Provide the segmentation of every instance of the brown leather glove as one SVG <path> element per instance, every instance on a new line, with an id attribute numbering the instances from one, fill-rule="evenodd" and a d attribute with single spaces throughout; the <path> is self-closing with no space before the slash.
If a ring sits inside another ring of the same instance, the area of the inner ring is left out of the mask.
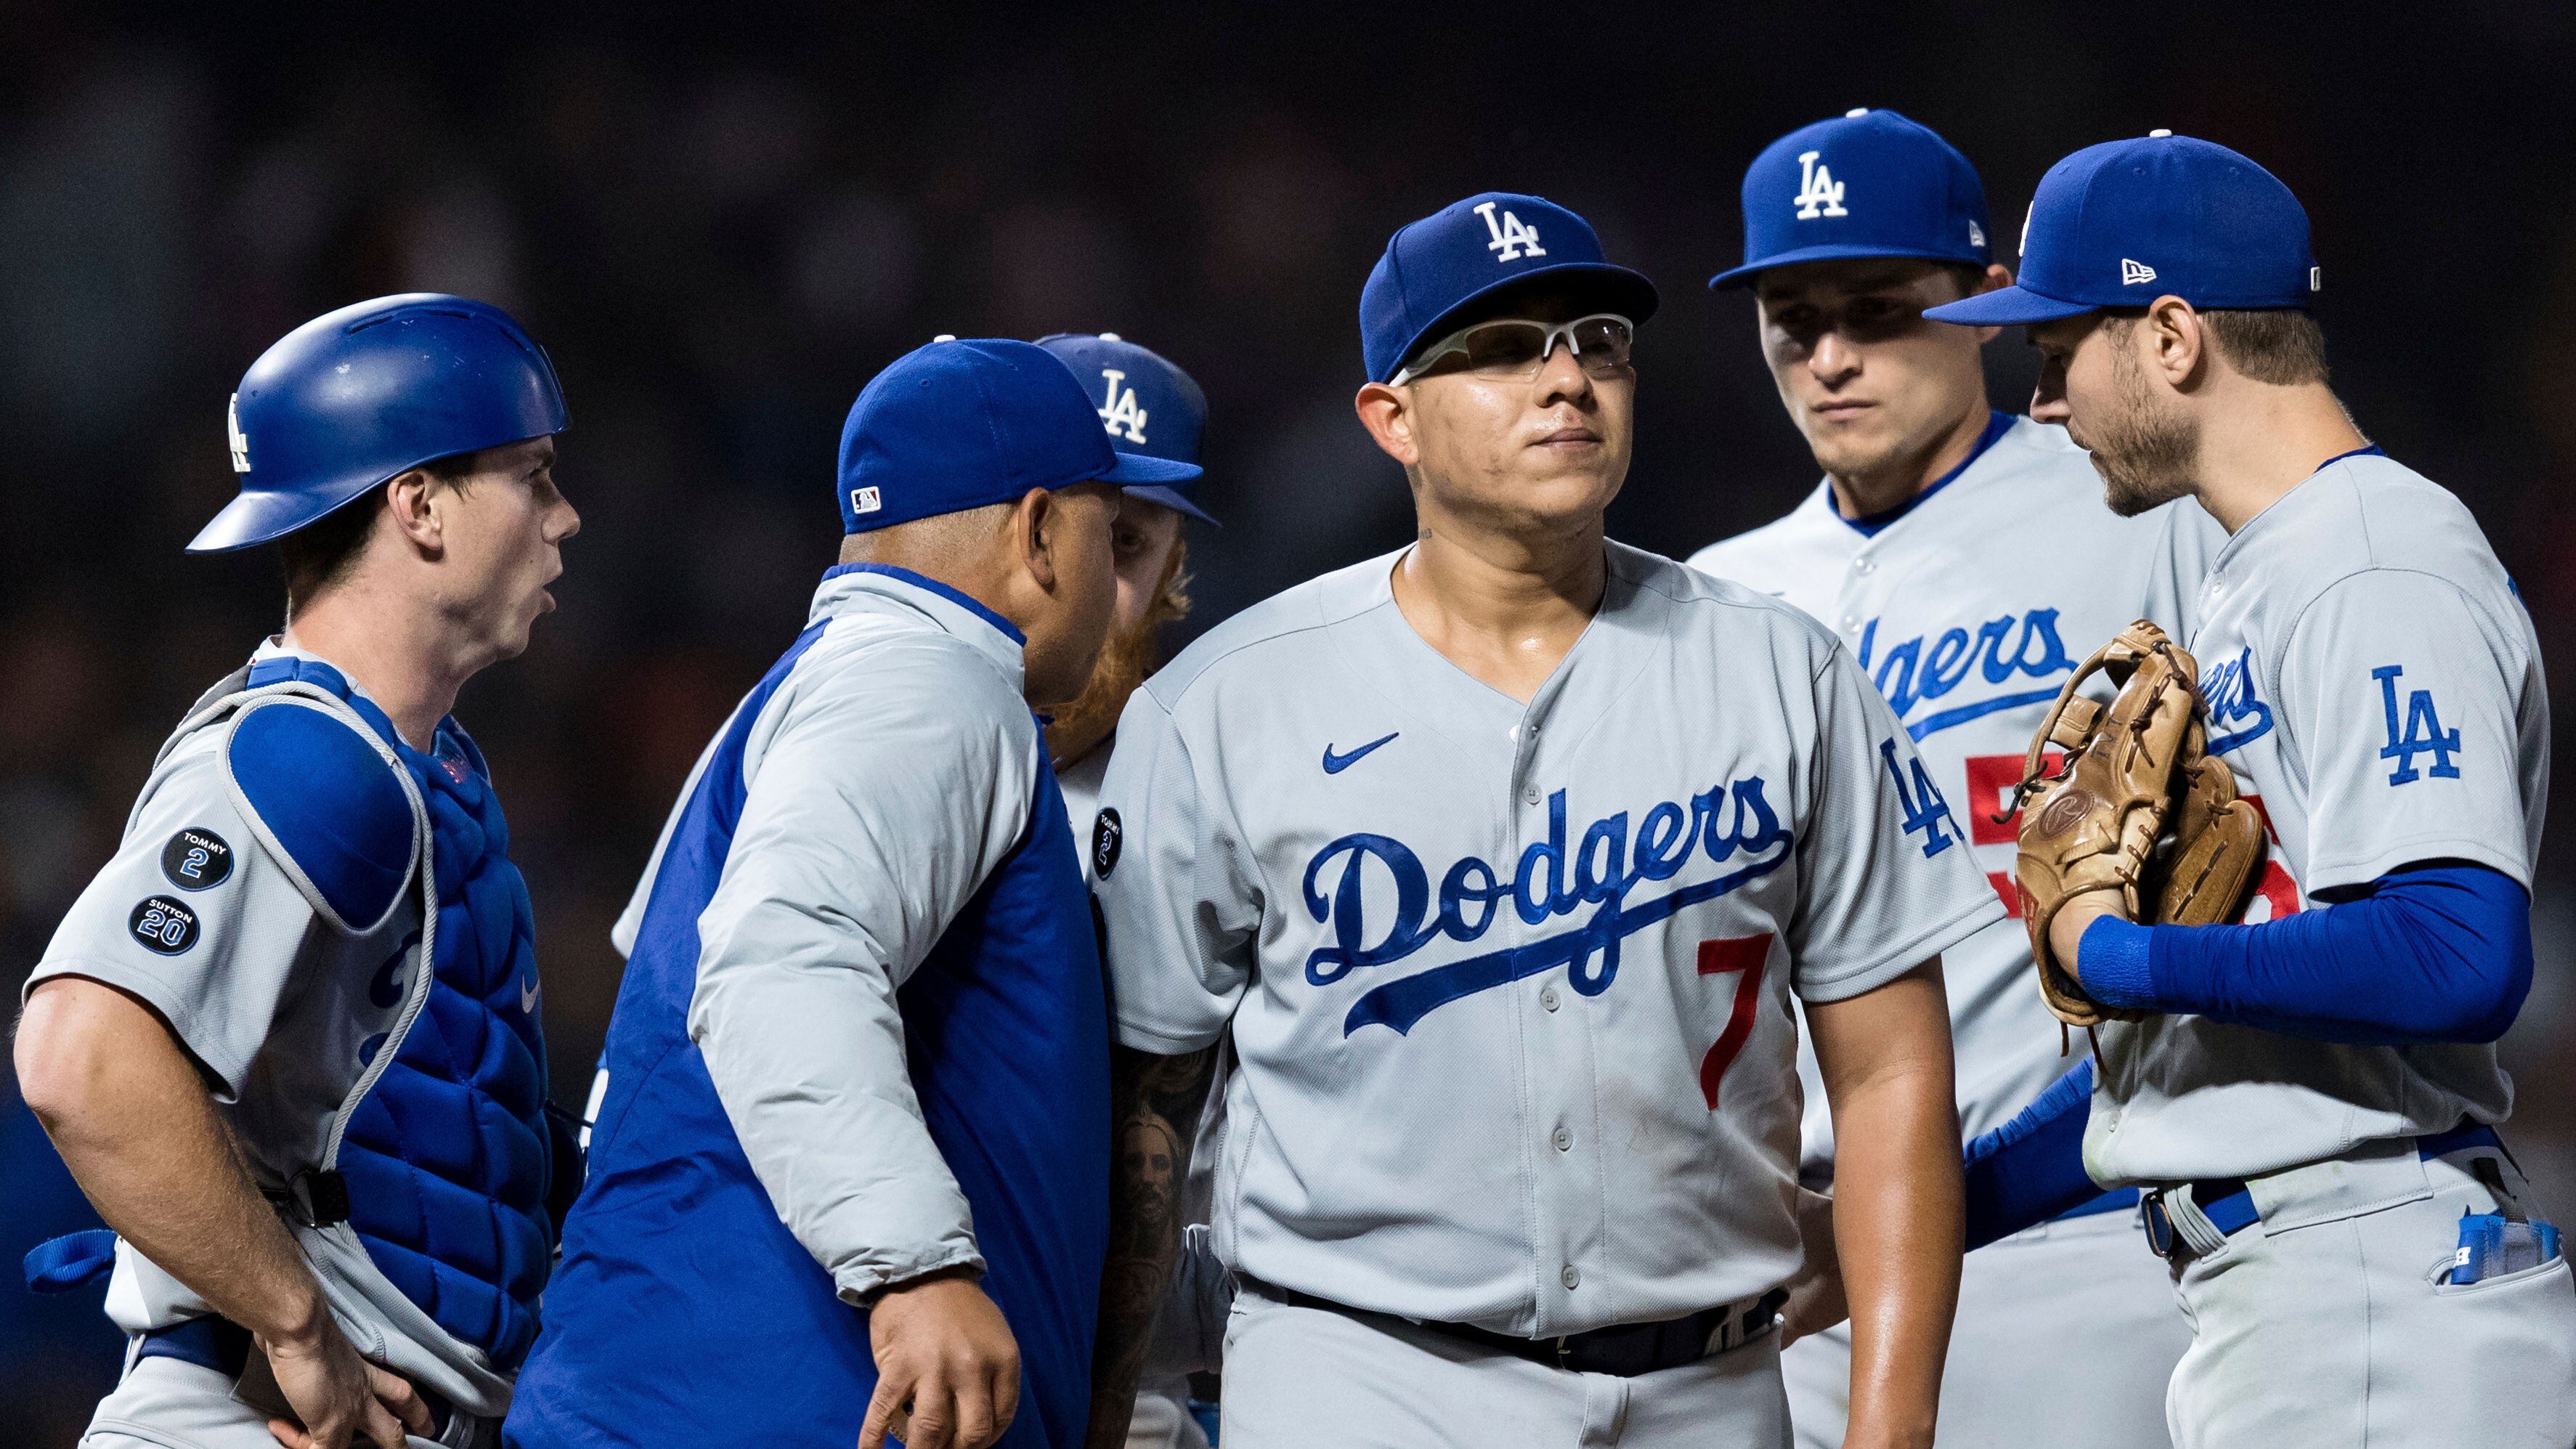
<path id="1" fill-rule="evenodd" d="M 2112 907 L 2123 919 L 2143 923 L 2205 924 L 2235 919 L 2263 856 L 2264 838 L 2255 809 L 2237 796 L 2230 768 L 2208 755 L 2196 688 L 2197 662 L 2149 621 L 2136 621 L 2080 665 L 2032 741 L 2012 804 L 2022 809 L 2016 884 L 2045 1002 L 2062 1021 L 2081 1028 L 2148 1014 L 2105 1007 L 2086 994 L 2070 963 L 2059 963 L 2049 945 L 2049 927 L 2058 911 L 2076 895 L 2116 892 Z M 2121 691 L 2108 709 L 2075 693 L 2096 671 L 2105 674 Z M 2051 745 L 2066 752 L 2054 776 L 2043 764 Z"/>

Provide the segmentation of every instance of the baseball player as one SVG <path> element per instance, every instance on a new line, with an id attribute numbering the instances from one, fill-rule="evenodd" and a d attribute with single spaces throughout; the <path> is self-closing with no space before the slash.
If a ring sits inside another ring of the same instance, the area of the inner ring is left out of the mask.
<path id="1" fill-rule="evenodd" d="M 1928 1443 L 1957 1270 L 1951 1200 L 1955 1121 L 1938 953 L 2003 915 L 1904 730 L 1831 635 L 1781 602 L 1604 539 L 1602 517 L 1631 455 L 1634 331 L 1657 301 L 1644 277 L 1608 263 L 1583 219 L 1536 196 L 1487 192 L 1398 230 L 1363 291 L 1361 422 L 1408 473 L 1421 530 L 1414 545 L 1296 587 L 1211 631 L 1140 689 L 1122 718 L 1093 841 L 1119 1031 L 1119 1129 L 1129 1168 L 1114 1203 L 1102 1394 L 1124 1400 L 1117 1353 L 1141 1332 L 1171 1239 L 1170 1185 L 1153 1165 L 1191 1119 L 1211 1043 L 1232 1040 L 1214 1240 L 1241 1285 L 1227 1329 L 1222 1440 L 1231 1449 L 1284 1445 L 1787 1444 L 1774 1315 L 1798 1261 L 1793 994 L 1805 998 L 1846 1151 L 1837 1206 L 1856 1303 L 1853 1444 Z"/>
<path id="2" fill-rule="evenodd" d="M 1196 483 L 1135 485 L 1124 489 L 1112 543 L 1119 587 L 1110 633 L 1081 696 L 1054 709 L 1045 734 L 1088 881 L 1093 864 L 1087 848 L 1119 713 L 1153 667 L 1160 627 L 1187 614 L 1184 517 L 1219 526 L 1192 498 Z M 1103 429 L 1115 449 L 1196 464 L 1206 416 L 1205 396 L 1193 378 L 1160 355 L 1111 333 L 1051 335 L 1038 340 L 1097 392 Z M 1140 1385 L 1125 1449 L 1207 1449 L 1206 1435 L 1193 1414 L 1189 1371 L 1212 1357 L 1206 1345 L 1222 1334 L 1222 1308 L 1194 1313 L 1184 1307 L 1161 1314 L 1150 1370 Z M 1190 1224 L 1204 1224 L 1208 1215 L 1212 1153 L 1195 1150 L 1181 1205 Z M 1203 1148 L 1222 1128 L 1221 1099 L 1212 1094 L 1194 1135 Z"/>
<path id="3" fill-rule="evenodd" d="M 1090 908 L 1031 701 L 1070 699 L 1088 678 L 1114 607 L 1111 536 L 1120 485 L 1186 481 L 1196 466 L 1112 450 L 1078 381 L 1051 354 L 1027 342 L 949 339 L 914 350 L 859 395 L 840 442 L 841 563 L 823 576 L 805 629 L 712 740 L 687 784 L 617 935 L 629 958 L 594 1095 L 592 1171 L 569 1221 L 547 1324 L 508 1424 L 513 1443 L 536 1446 L 748 1443 L 876 1448 L 891 1432 L 912 1449 L 1073 1445 L 1083 1432 L 1106 1222 L 1107 1018 Z"/>
<path id="4" fill-rule="evenodd" d="M 2191 495 L 2231 534 L 2186 614 L 2208 744 L 2268 820 L 2271 853 L 2307 909 L 2256 924 L 2138 927 L 2100 889 L 2025 904 L 2046 926 L 2045 947 L 2100 1009 L 2099 1054 L 1973 1150 L 1982 1191 L 1971 1240 L 2110 1185 L 2145 1186 L 2148 1242 L 2167 1259 L 2194 1336 L 2168 1393 L 2169 1426 L 2181 1449 L 2385 1445 L 2563 1446 L 2576 1440 L 2576 1299 L 2554 1227 L 2536 1219 L 2522 1174 L 2495 1135 L 2512 1099 L 2492 1045 L 2515 1017 L 2532 977 L 2527 890 L 2547 786 L 2548 709 L 2532 625 L 2473 519 L 2456 498 L 2367 443 L 2327 384 L 2321 332 L 2306 310 L 2320 283 L 2304 211 L 2280 181 L 2232 150 L 2163 132 L 2075 152 L 2039 185 L 2025 236 L 2023 282 L 1928 312 L 1968 327 L 2026 322 L 2044 363 L 2033 411 L 2090 448 L 2112 509 L 2127 515 Z M 2031 815 L 2045 833 L 2084 813 L 2061 795 Z"/>
<path id="5" fill-rule="evenodd" d="M 1990 255 L 1982 185 L 1967 158 L 1930 130 L 1890 110 L 1857 110 L 1789 133 L 1761 152 L 1743 178 L 1745 261 L 1712 282 L 1754 292 L 1764 358 L 1825 479 L 1787 516 L 1695 554 L 1692 565 L 1785 598 L 1836 631 L 1908 729 L 1942 793 L 1961 802 L 1967 842 L 2013 912 L 2011 823 L 1994 819 L 2033 731 L 2080 657 L 2144 612 L 2170 623 L 2181 591 L 2198 582 L 2216 525 L 2187 501 L 2128 520 L 2101 507 L 2097 475 L 2060 428 L 1989 409 L 1978 349 L 1992 334 L 1923 321 L 1923 308 L 2010 283 Z M 1942 1392 L 1944 1435 L 1978 1445 L 2163 1446 L 2163 1389 L 2188 1340 L 2159 1265 L 2135 1251 L 2136 1189 L 2096 1195 L 2047 1224 L 1967 1256 Z M 2000 1126 L 2064 1070 L 2055 1024 L 2030 984 L 2027 936 L 2015 920 L 1998 922 L 1944 953 L 1962 1128 L 1973 1135 Z M 1799 1444 L 1824 1449 L 1843 1443 L 1850 1330 L 1841 1325 L 1786 1348 L 1782 1364 Z M 1811 1052 L 1800 1053 L 1808 1092 L 1802 1174 L 1812 1188 L 1830 1190 L 1834 1143 Z M 2034 1392 L 2057 1383 L 2081 1394 Z"/>
<path id="6" fill-rule="evenodd" d="M 1118 598 L 1108 639 L 1079 697 L 1054 708 L 1045 732 L 1072 828 L 1089 876 L 1088 838 L 1120 711 L 1153 667 L 1160 627 L 1187 614 L 1185 518 L 1217 525 L 1193 499 L 1193 483 L 1138 484 L 1124 489 L 1113 538 Z M 1205 396 L 1193 378 L 1160 355 L 1113 333 L 1044 336 L 1036 343 L 1058 357 L 1101 400 L 1095 411 L 1114 450 L 1196 465 L 1206 414 Z"/>
<path id="7" fill-rule="evenodd" d="M 308 321 L 261 354 L 234 394 L 227 431 L 242 491 L 189 544 L 201 554 L 276 542 L 286 565 L 287 626 L 194 706 L 160 752 L 115 855 L 71 909 L 32 976 L 15 1050 L 23 1091 L 112 1232 L 60 1238 L 29 1255 L 30 1284 L 57 1289 L 107 1273 L 109 1314 L 132 1338 L 121 1383 L 99 1406 L 84 1445 L 221 1449 L 421 1443 L 491 1446 L 537 1324 L 554 1234 L 548 1191 L 579 1183 L 577 1152 L 548 1116 L 529 901 L 481 755 L 448 711 L 469 676 L 524 649 L 579 519 L 551 477 L 565 407 L 547 356 L 499 309 L 458 297 L 418 293 L 367 301 Z"/>

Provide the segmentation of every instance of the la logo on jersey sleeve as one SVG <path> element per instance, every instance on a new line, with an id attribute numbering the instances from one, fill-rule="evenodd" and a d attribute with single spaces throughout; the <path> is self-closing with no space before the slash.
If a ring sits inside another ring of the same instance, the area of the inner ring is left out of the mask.
<path id="1" fill-rule="evenodd" d="M 2387 783 L 2392 786 L 2406 785 L 2428 774 L 2433 778 L 2456 779 L 2460 774 L 2453 757 L 2461 749 L 2461 736 L 2457 727 L 2444 731 L 2429 688 L 2409 691 L 2402 737 L 2400 730 L 2398 687 L 2403 667 L 2392 664 L 2372 669 L 2370 677 L 2380 685 L 2387 741 L 2378 758 L 2398 762 Z M 2427 772 L 2416 769 L 2416 756 L 2430 752 L 2435 759 Z"/>
<path id="2" fill-rule="evenodd" d="M 1900 826 L 1910 836 L 1920 836 L 1921 854 L 1928 859 L 1939 854 L 1957 840 L 1961 833 L 1944 797 L 1930 777 L 1919 754 L 1899 762 L 1894 738 L 1883 740 L 1878 750 L 1902 811 Z"/>

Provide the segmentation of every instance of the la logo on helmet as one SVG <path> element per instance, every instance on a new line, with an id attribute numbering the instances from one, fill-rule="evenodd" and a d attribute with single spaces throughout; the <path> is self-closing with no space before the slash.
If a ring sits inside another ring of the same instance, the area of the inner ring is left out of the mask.
<path id="1" fill-rule="evenodd" d="M 238 396 L 236 392 L 228 401 L 227 414 L 227 429 L 232 467 L 238 473 L 250 472 L 246 436 L 238 423 Z"/>
<path id="2" fill-rule="evenodd" d="M 1104 422 L 1105 433 L 1113 437 L 1119 436 L 1123 427 L 1127 439 L 1138 444 L 1146 444 L 1147 438 L 1143 430 L 1148 418 L 1148 411 L 1138 405 L 1136 391 L 1132 386 L 1122 389 L 1120 384 L 1125 375 L 1124 370 L 1104 368 L 1102 374 L 1106 383 L 1106 405 L 1096 410 Z"/>
<path id="3" fill-rule="evenodd" d="M 1799 156 L 1802 172 L 1801 189 L 1793 199 L 1798 207 L 1794 217 L 1801 220 L 1845 216 L 1849 213 L 1842 204 L 1846 185 L 1833 179 L 1829 167 L 1819 163 L 1821 151 L 1808 151 Z"/>
<path id="4" fill-rule="evenodd" d="M 1543 256 L 1547 254 L 1539 244 L 1539 235 L 1537 231 L 1521 222 L 1510 211 L 1502 211 L 1499 224 L 1496 218 L 1497 203 L 1485 202 L 1473 209 L 1484 219 L 1490 233 L 1489 250 L 1494 251 L 1498 262 L 1508 262 L 1526 256 Z"/>

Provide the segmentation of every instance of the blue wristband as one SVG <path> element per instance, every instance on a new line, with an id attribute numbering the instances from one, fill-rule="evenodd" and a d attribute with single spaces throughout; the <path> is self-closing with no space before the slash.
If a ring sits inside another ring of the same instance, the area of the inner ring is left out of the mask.
<path id="1" fill-rule="evenodd" d="M 2106 914 L 2087 926 L 2079 941 L 2076 968 L 2079 980 L 2089 995 L 2104 1006 L 2120 1009 L 2152 1009 L 2157 1003 L 2149 956 L 2153 930 Z"/>

